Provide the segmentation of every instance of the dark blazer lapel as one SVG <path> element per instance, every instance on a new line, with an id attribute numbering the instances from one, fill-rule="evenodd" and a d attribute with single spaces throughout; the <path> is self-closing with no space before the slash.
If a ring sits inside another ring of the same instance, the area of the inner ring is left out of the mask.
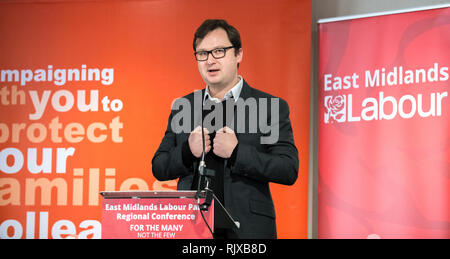
<path id="1" fill-rule="evenodd" d="M 251 89 L 247 82 L 244 79 L 243 82 L 243 86 L 241 90 L 240 95 L 239 97 L 245 100 L 250 97 L 251 97 Z"/>
<path id="2" fill-rule="evenodd" d="M 241 98 L 245 101 L 247 99 L 251 97 L 251 89 L 247 82 L 244 79 L 243 81 L 243 85 L 240 93 L 239 98 Z M 237 130 L 237 119 L 238 117 L 237 112 L 237 108 L 235 105 L 234 110 L 234 125 L 233 129 L 238 140 L 239 142 L 241 135 L 241 133 L 238 133 Z M 245 136 L 245 133 L 244 134 Z"/>

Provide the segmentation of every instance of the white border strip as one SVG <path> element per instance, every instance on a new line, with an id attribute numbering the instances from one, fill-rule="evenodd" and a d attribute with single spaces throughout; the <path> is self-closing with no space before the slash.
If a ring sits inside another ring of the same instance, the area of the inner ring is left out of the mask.
<path id="1" fill-rule="evenodd" d="M 445 8 L 450 7 L 450 2 L 449 4 L 445 4 L 429 6 L 419 7 L 404 9 L 389 11 L 377 12 L 358 15 L 353 15 L 330 18 L 320 19 L 316 22 L 319 23 L 324 23 L 340 21 L 353 19 L 364 18 L 373 17 L 378 16 L 395 14 L 411 12 L 417 11 L 421 11 L 435 9 Z"/>

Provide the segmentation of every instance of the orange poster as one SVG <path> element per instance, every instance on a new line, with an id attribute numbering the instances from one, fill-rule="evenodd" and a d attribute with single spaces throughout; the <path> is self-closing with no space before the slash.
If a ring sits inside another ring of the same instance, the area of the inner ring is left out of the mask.
<path id="1" fill-rule="evenodd" d="M 173 100 L 205 86 L 199 74 L 192 50 L 192 42 L 195 30 L 206 18 L 224 18 L 241 32 L 244 56 L 239 72 L 253 87 L 285 99 L 289 104 L 295 142 L 299 151 L 300 164 L 298 181 L 292 186 L 271 185 L 277 216 L 278 238 L 306 238 L 307 204 L 309 104 L 310 24 L 311 0 L 259 1 L 203 1 L 176 0 L 150 1 L 1 1 L 0 6 L 0 36 L 0 186 L 0 238 L 101 238 L 101 191 L 128 190 L 176 190 L 176 181 L 159 182 L 152 175 L 151 160 L 163 137 Z"/>

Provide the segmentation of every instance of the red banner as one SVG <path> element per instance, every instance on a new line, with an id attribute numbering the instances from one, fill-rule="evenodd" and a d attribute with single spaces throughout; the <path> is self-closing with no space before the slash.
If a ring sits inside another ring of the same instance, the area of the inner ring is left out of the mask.
<path id="1" fill-rule="evenodd" d="M 319 238 L 450 238 L 450 98 L 449 94 L 450 38 L 450 8 L 435 9 L 323 23 L 319 25 L 319 222 Z"/>

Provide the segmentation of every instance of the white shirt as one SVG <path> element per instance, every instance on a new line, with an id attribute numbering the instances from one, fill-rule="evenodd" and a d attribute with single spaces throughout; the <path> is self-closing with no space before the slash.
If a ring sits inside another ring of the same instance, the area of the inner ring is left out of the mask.
<path id="1" fill-rule="evenodd" d="M 243 78 L 240 76 L 238 76 L 240 79 L 238 83 L 223 96 L 225 97 L 221 100 L 220 100 L 217 98 L 211 97 L 210 93 L 209 92 L 209 88 L 208 84 L 206 87 L 205 94 L 203 101 L 203 105 L 205 102 L 207 97 L 210 100 L 215 102 L 218 103 L 223 102 L 221 101 L 226 100 L 232 96 L 233 97 L 235 102 L 237 102 L 238 99 L 243 86 Z"/>

